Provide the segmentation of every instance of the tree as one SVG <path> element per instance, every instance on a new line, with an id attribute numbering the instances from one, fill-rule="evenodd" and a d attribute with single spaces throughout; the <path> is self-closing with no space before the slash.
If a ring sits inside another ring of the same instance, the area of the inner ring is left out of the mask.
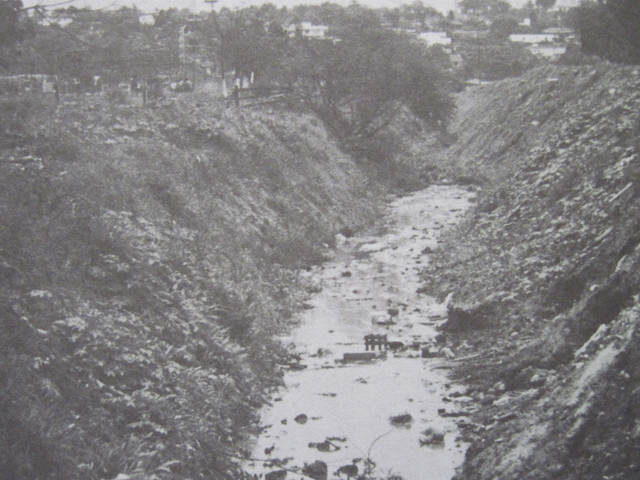
<path id="1" fill-rule="evenodd" d="M 383 16 L 392 28 L 399 28 L 400 24 L 401 14 L 399 8 L 392 8 L 384 10 Z"/>
<path id="2" fill-rule="evenodd" d="M 387 127 L 405 105 L 415 114 L 434 126 L 444 128 L 454 108 L 451 98 L 444 90 L 446 78 L 426 49 L 404 36 L 370 25 L 359 24 L 359 26 L 346 30 L 341 42 L 335 43 L 330 41 L 314 42 L 303 39 L 290 47 L 289 53 L 282 63 L 281 80 L 288 85 L 295 97 L 318 115 L 335 135 L 347 143 L 356 144 L 373 136 Z"/>
<path id="3" fill-rule="evenodd" d="M 10 47 L 24 39 L 28 31 L 22 19 L 23 5 L 21 0 L 0 0 L 0 48 Z"/>
<path id="4" fill-rule="evenodd" d="M 547 10 L 551 8 L 555 5 L 556 1 L 557 0 L 536 0 L 536 5 L 541 8 L 545 10 Z"/>
<path id="5" fill-rule="evenodd" d="M 613 61 L 627 63 L 640 63 L 640 30 L 638 26 L 640 22 L 640 3 L 636 0 L 601 0 L 597 3 L 593 2 L 583 4 L 571 11 L 572 23 L 580 35 L 582 49 L 584 53 L 597 55 Z"/>
<path id="6" fill-rule="evenodd" d="M 459 5 L 463 12 L 467 13 L 482 14 L 490 14 L 493 16 L 505 13 L 509 11 L 511 7 L 509 3 L 503 0 L 461 0 Z"/>
<path id="7" fill-rule="evenodd" d="M 0 0 L 0 67 L 7 68 L 16 62 L 18 55 L 15 47 L 27 38 L 33 33 L 33 23 L 26 18 L 25 10 L 21 0 Z"/>
<path id="8" fill-rule="evenodd" d="M 518 22 L 515 18 L 507 16 L 500 16 L 495 19 L 491 24 L 490 29 L 491 33 L 496 39 L 501 40 L 506 40 L 518 27 Z"/>
<path id="9" fill-rule="evenodd" d="M 268 9 L 274 16 L 264 16 L 264 6 L 260 9 L 252 8 L 235 11 L 224 9 L 214 17 L 215 32 L 218 39 L 219 55 L 222 62 L 221 71 L 226 67 L 234 69 L 237 74 L 249 74 L 253 72 L 257 74 L 264 74 L 278 63 L 278 59 L 282 52 L 287 38 L 275 15 L 279 11 Z"/>

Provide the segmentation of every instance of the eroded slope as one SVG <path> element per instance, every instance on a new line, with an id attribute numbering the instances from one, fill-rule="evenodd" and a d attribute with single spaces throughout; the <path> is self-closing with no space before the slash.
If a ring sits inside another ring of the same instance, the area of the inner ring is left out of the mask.
<path id="1" fill-rule="evenodd" d="M 456 173 L 485 184 L 476 209 L 435 256 L 425 275 L 426 290 L 440 294 L 454 293 L 445 334 L 463 358 L 457 372 L 468 381 L 475 400 L 484 406 L 465 427 L 474 440 L 459 478 L 543 479 L 636 478 L 640 473 L 637 451 L 640 447 L 640 365 L 638 361 L 638 309 L 640 245 L 640 69 L 606 64 L 586 67 L 547 67 L 534 70 L 523 76 L 461 93 L 456 128 L 457 142 L 438 157 Z"/>

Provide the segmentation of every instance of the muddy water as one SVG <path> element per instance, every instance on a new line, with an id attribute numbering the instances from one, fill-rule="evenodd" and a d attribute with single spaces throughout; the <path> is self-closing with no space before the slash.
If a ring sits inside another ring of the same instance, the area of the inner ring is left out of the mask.
<path id="1" fill-rule="evenodd" d="M 287 373 L 285 380 L 286 386 L 262 414 L 263 431 L 254 447 L 253 458 L 286 460 L 287 479 L 307 478 L 300 473 L 303 464 L 321 460 L 328 465 L 329 479 L 339 477 L 333 473 L 343 465 L 356 464 L 362 474 L 365 467 L 362 459 L 370 458 L 376 465 L 376 475 L 397 474 L 406 480 L 449 479 L 462 461 L 466 446 L 456 441 L 458 433 L 454 418 L 439 416 L 438 409 L 456 408 L 442 398 L 449 393 L 445 371 L 439 368 L 445 359 L 420 359 L 420 350 L 408 349 L 368 363 L 341 363 L 344 353 L 364 351 L 363 336 L 371 333 L 386 334 L 391 341 L 431 343 L 435 335 L 435 326 L 444 319 L 445 306 L 416 291 L 420 284 L 418 274 L 429 258 L 423 251 L 436 246 L 439 233 L 458 220 L 472 200 L 472 193 L 454 186 L 433 186 L 428 189 L 391 201 L 381 234 L 353 238 L 341 241 L 334 259 L 312 273 L 323 289 L 311 301 L 313 308 L 305 312 L 300 322 L 287 339 L 294 344 L 306 369 Z M 422 433 L 428 427 L 445 434 L 444 445 L 421 446 Z M 249 472 L 265 473 L 280 468 L 256 461 L 246 466 Z M 409 413 L 413 420 L 405 425 L 393 426 L 389 417 Z M 327 441 L 323 450 L 308 444 Z M 394 325 L 378 325 L 376 321 L 394 320 Z M 300 414 L 306 415 L 306 422 L 300 423 L 294 419 Z"/>

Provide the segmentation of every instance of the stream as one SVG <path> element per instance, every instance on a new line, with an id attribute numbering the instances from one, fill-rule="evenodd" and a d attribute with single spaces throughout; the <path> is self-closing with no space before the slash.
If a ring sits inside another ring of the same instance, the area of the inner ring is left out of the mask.
<path id="1" fill-rule="evenodd" d="M 437 325 L 446 319 L 446 307 L 431 297 L 415 292 L 420 286 L 419 273 L 429 259 L 428 252 L 436 247 L 440 232 L 458 222 L 473 200 L 474 194 L 458 186 L 437 185 L 390 201 L 381 229 L 375 234 L 340 239 L 333 259 L 309 273 L 323 287 L 309 302 L 312 307 L 301 314 L 300 322 L 284 340 L 293 343 L 305 368 L 286 372 L 284 387 L 261 413 L 262 432 L 254 442 L 252 458 L 272 461 L 251 461 L 246 466 L 246 471 L 258 475 L 273 472 L 268 478 L 289 479 L 323 478 L 322 473 L 303 468 L 318 461 L 327 464 L 328 478 L 346 478 L 348 473 L 361 473 L 375 464 L 374 478 L 396 475 L 405 480 L 449 480 L 462 462 L 467 445 L 460 441 L 456 418 L 441 415 L 442 410 L 455 411 L 456 403 L 442 399 L 460 387 L 448 384 L 446 351 L 429 358 L 421 358 L 422 347 L 438 350 L 435 340 Z M 344 353 L 365 352 L 363 337 L 369 334 L 384 334 L 398 348 L 370 361 L 342 362 Z M 444 439 L 425 441 L 425 429 L 444 435 Z"/>

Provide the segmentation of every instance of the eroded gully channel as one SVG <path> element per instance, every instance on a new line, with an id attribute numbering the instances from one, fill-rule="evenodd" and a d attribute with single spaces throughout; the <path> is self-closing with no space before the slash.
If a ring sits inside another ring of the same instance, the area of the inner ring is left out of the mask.
<path id="1" fill-rule="evenodd" d="M 420 285 L 419 271 L 428 260 L 428 250 L 436 247 L 440 232 L 458 221 L 473 199 L 473 193 L 456 186 L 436 185 L 410 195 L 392 200 L 378 234 L 341 240 L 333 259 L 310 273 L 323 289 L 309 301 L 313 308 L 304 312 L 299 323 L 284 340 L 294 344 L 306 369 L 290 371 L 285 375 L 285 386 L 261 414 L 263 430 L 254 445 L 252 457 L 271 461 L 252 461 L 245 466 L 248 473 L 263 474 L 281 470 L 275 478 L 298 479 L 314 478 L 313 472 L 304 470 L 304 465 L 319 461 L 327 464 L 328 478 L 345 478 L 346 474 L 336 473 L 342 466 L 353 465 L 345 470 L 365 472 L 367 457 L 375 463 L 375 478 L 384 478 L 391 473 L 407 480 L 449 480 L 463 459 L 466 446 L 459 441 L 455 418 L 441 415 L 443 410 L 455 409 L 455 403 L 445 402 L 442 397 L 452 394 L 456 387 L 448 385 L 444 357 L 421 358 L 421 347 L 428 346 L 435 350 L 436 326 L 445 319 L 446 307 L 430 297 L 416 292 Z M 385 357 L 368 362 L 341 362 L 345 353 L 364 352 L 363 336 L 370 334 L 382 334 L 411 348 L 401 351 L 389 351 Z M 427 443 L 423 434 L 426 428 L 444 434 L 444 442 Z M 389 418 L 406 414 L 411 415 L 411 422 L 394 425 Z M 390 320 L 393 325 L 379 325 Z"/>

